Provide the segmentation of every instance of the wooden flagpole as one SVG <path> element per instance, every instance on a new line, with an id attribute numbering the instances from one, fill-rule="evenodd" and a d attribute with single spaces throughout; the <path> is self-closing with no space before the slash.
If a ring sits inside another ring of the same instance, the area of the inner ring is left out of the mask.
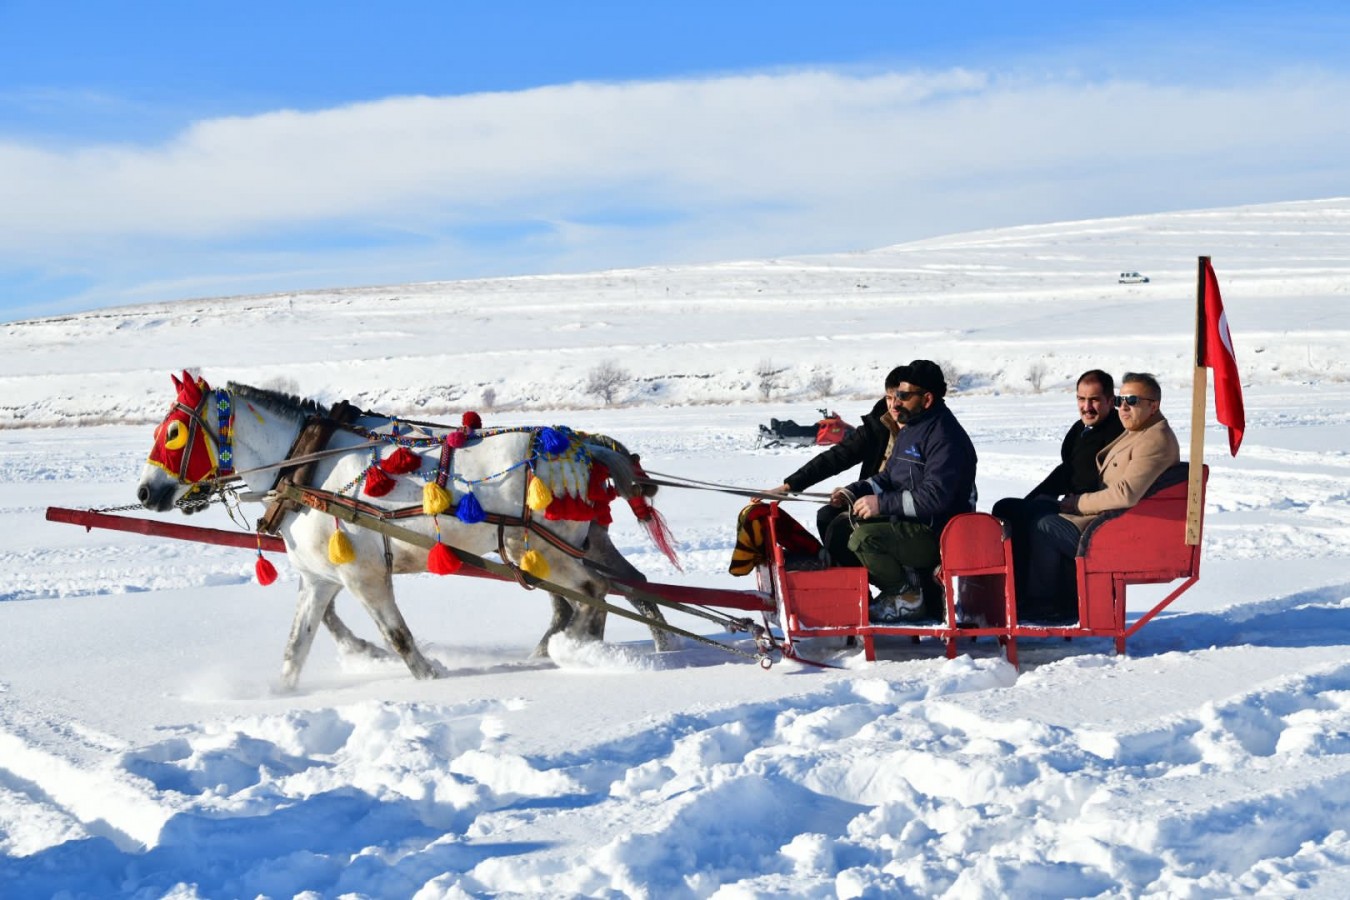
<path id="1" fill-rule="evenodd" d="M 1185 542 L 1190 546 L 1199 544 L 1202 512 L 1204 449 L 1207 406 L 1207 370 L 1203 364 L 1205 356 L 1205 271 L 1211 257 L 1203 256 L 1198 258 L 1195 340 L 1195 352 L 1193 378 L 1190 454 Z"/>

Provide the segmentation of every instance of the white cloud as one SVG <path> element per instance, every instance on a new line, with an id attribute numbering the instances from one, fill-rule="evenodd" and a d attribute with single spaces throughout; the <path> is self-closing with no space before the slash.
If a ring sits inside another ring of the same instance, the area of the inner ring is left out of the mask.
<path id="1" fill-rule="evenodd" d="M 0 257 L 31 266 L 98 265 L 103 254 L 136 251 L 149 258 L 191 244 L 209 267 L 212 241 L 269 240 L 303 255 L 294 233 L 318 234 L 331 225 L 418 235 L 445 268 L 484 249 L 459 240 L 478 224 L 537 222 L 557 229 L 550 237 L 495 249 L 501 272 L 875 246 L 925 234 L 1030 221 L 1343 194 L 1350 174 L 1350 123 L 1337 110 L 1350 89 L 1346 76 L 1304 71 L 1226 87 L 1005 76 L 955 69 L 936 73 L 853 75 L 821 71 L 625 84 L 586 83 L 462 97 L 401 97 L 314 112 L 289 111 L 199 122 L 161 146 L 99 145 L 67 150 L 0 141 Z M 285 268 L 324 269 L 362 256 L 312 250 L 307 261 L 286 260 Z M 406 245 L 391 255 L 412 262 L 420 251 Z M 653 220 L 625 227 L 629 214 L 651 214 Z"/>

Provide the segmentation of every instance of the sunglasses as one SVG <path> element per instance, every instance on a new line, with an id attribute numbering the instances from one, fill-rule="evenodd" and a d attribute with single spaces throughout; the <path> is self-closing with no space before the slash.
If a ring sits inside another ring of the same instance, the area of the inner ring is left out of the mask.
<path id="1" fill-rule="evenodd" d="M 886 395 L 888 400 L 897 400 L 901 402 L 905 402 L 914 397 L 919 396 L 926 392 L 921 390 L 911 391 L 897 390 Z"/>
<path id="2" fill-rule="evenodd" d="M 1154 398 L 1144 397 L 1137 395 L 1120 395 L 1115 398 L 1115 406 L 1120 407 L 1127 405 L 1131 407 L 1137 406 L 1140 401 L 1146 400 L 1150 402 L 1157 402 Z"/>

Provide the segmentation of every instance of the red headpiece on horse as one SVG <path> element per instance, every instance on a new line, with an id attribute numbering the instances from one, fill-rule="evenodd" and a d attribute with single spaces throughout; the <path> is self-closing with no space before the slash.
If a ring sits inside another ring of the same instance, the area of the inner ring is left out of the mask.
<path id="1" fill-rule="evenodd" d="M 148 462 L 161 468 L 184 484 L 196 484 L 215 475 L 218 468 L 218 452 L 215 438 L 203 417 L 205 401 L 212 388 L 202 379 L 193 377 L 184 369 L 181 378 L 171 376 L 178 395 L 168 415 L 156 429 L 155 442 L 148 456 Z"/>

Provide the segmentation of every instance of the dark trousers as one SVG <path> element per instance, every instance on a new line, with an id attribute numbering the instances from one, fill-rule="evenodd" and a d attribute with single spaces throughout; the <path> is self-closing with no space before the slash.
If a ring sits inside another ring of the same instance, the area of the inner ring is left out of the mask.
<path id="1" fill-rule="evenodd" d="M 860 521 L 854 524 L 846 514 L 840 514 L 829 524 L 825 542 L 833 565 L 866 567 L 870 582 L 882 593 L 898 590 L 907 585 L 919 588 L 923 593 L 926 603 L 933 599 L 935 584 L 931 575 L 939 560 L 938 536 L 928 525 L 901 518 L 880 518 Z"/>
<path id="2" fill-rule="evenodd" d="M 1026 609 L 1071 614 L 1077 614 L 1077 598 L 1075 560 L 1081 533 L 1074 523 L 1057 514 L 1041 516 L 1031 524 L 1030 537 Z M 1019 596 L 1019 613 L 1024 606 Z"/>
<path id="3" fill-rule="evenodd" d="M 1037 496 L 1030 498 L 1004 498 L 995 503 L 991 513 L 1007 525 L 1012 547 L 1014 562 L 1014 577 L 1016 596 L 1024 604 L 1028 599 L 1030 555 L 1033 525 L 1044 517 L 1058 515 L 1058 500 L 1049 496 Z"/>

